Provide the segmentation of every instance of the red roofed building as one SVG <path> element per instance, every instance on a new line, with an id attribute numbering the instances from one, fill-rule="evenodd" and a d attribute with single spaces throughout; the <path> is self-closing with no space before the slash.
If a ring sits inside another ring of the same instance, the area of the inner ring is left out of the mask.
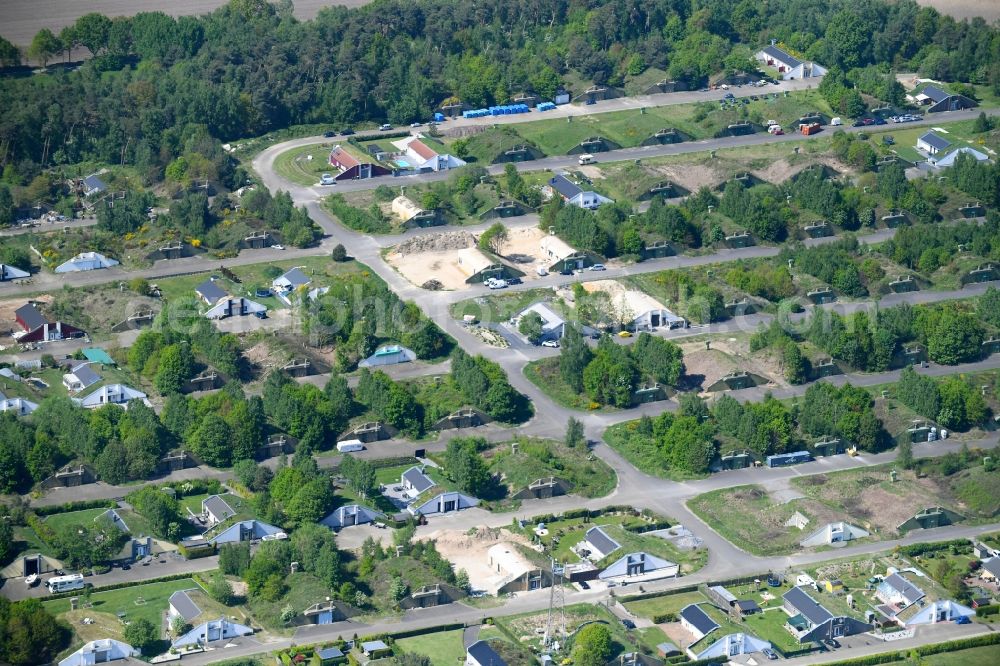
<path id="1" fill-rule="evenodd" d="M 29 302 L 15 311 L 15 320 L 25 333 L 15 337 L 19 343 L 35 342 L 44 342 L 69 338 L 83 337 L 85 333 L 80 329 L 61 322 L 50 322 Z"/>
<path id="2" fill-rule="evenodd" d="M 377 164 L 362 162 L 338 145 L 334 147 L 329 156 L 329 164 L 338 169 L 340 173 L 335 176 L 335 180 L 364 179 L 391 174 L 390 170 Z"/>

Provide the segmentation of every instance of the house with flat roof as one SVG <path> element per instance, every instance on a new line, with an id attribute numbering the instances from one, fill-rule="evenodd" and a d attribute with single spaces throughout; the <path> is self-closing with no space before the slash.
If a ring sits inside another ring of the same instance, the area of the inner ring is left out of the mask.
<path id="1" fill-rule="evenodd" d="M 978 106 L 977 102 L 966 96 L 946 91 L 935 85 L 927 85 L 912 98 L 918 104 L 928 106 L 927 113 L 933 113 L 969 109 Z"/>
<path id="2" fill-rule="evenodd" d="M 93 666 L 97 664 L 110 663 L 119 666 L 128 666 L 145 663 L 138 659 L 141 654 L 139 650 L 124 642 L 109 638 L 105 638 L 88 642 L 67 657 L 59 661 L 59 666 Z"/>
<path id="3" fill-rule="evenodd" d="M 679 565 L 641 551 L 626 554 L 599 573 L 598 578 L 602 580 L 629 581 L 646 581 L 678 576 Z"/>
<path id="4" fill-rule="evenodd" d="M 934 156 L 947 150 L 952 145 L 951 142 L 933 131 L 926 132 L 917 139 L 916 148 L 929 156 Z"/>
<path id="5" fill-rule="evenodd" d="M 23 331 L 14 333 L 14 337 L 19 343 L 38 342 L 46 342 L 86 336 L 84 331 L 78 328 L 62 322 L 51 322 L 37 309 L 33 303 L 26 303 L 15 310 L 15 321 Z"/>
<path id="6" fill-rule="evenodd" d="M 181 617 L 185 622 L 190 623 L 203 612 L 185 591 L 180 590 L 173 593 L 168 600 L 168 616 L 171 621 L 177 617 Z"/>
<path id="7" fill-rule="evenodd" d="M 58 273 L 78 272 L 104 269 L 119 265 L 118 261 L 107 257 L 102 254 L 95 252 L 83 252 L 56 267 L 53 272 Z"/>
<path id="8" fill-rule="evenodd" d="M 699 641 L 712 632 L 720 627 L 709 615 L 696 604 L 690 604 L 682 608 L 679 614 L 681 625 L 690 633 L 695 636 L 695 642 Z"/>
<path id="9" fill-rule="evenodd" d="M 200 647 L 253 634 L 253 628 L 221 618 L 201 624 L 182 636 L 174 640 L 171 644 L 171 648 Z"/>
<path id="10" fill-rule="evenodd" d="M 149 402 L 145 393 L 123 384 L 109 384 L 99 388 L 82 399 L 74 399 L 84 408 L 92 409 L 100 407 L 106 404 L 113 404 L 126 407 L 131 400 L 139 400 L 149 406 Z"/>
<path id="11" fill-rule="evenodd" d="M 237 513 L 221 496 L 216 494 L 208 497 L 202 500 L 202 515 L 207 525 L 211 527 L 223 522 Z"/>
<path id="12" fill-rule="evenodd" d="M 572 180 L 566 174 L 559 174 L 549 179 L 543 191 L 550 196 L 560 196 L 566 204 L 590 210 L 595 210 L 604 204 L 613 203 L 613 200 L 594 191 L 586 189 L 578 183 Z"/>
<path id="13" fill-rule="evenodd" d="M 30 277 L 30 273 L 10 265 L 6 264 L 0 263 L 0 282 L 16 279 L 20 279 Z"/>
<path id="14" fill-rule="evenodd" d="M 756 60 L 769 67 L 776 69 L 780 77 L 784 80 L 804 79 L 824 76 L 827 72 L 826 68 L 814 62 L 807 62 L 793 56 L 783 49 L 777 46 L 772 39 L 772 44 L 764 47 L 755 54 Z"/>
<path id="15" fill-rule="evenodd" d="M 603 559 L 621 547 L 619 543 L 612 538 L 598 525 L 587 530 L 579 548 L 589 551 L 588 558 L 594 561 Z"/>
<path id="16" fill-rule="evenodd" d="M 478 640 L 467 648 L 466 655 L 465 666 L 507 666 L 507 662 L 497 653 L 487 641 L 482 640 Z"/>
<path id="17" fill-rule="evenodd" d="M 77 392 L 85 389 L 100 381 L 101 379 L 100 375 L 93 370 L 89 362 L 81 362 L 74 365 L 62 378 L 62 382 L 68 391 Z"/>
<path id="18" fill-rule="evenodd" d="M 352 504 L 339 507 L 320 521 L 320 524 L 335 530 L 350 526 L 366 524 L 375 522 L 385 517 L 383 513 L 359 504 Z"/>

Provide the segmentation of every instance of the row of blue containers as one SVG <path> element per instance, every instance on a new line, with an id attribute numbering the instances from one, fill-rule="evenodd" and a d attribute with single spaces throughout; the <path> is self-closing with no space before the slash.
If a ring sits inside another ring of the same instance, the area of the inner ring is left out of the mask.
<path id="1" fill-rule="evenodd" d="M 490 116 L 510 115 L 530 112 L 530 108 L 525 104 L 513 104 L 511 105 L 493 106 L 486 109 L 478 109 L 463 111 L 463 118 L 476 118 Z"/>
<path id="2" fill-rule="evenodd" d="M 811 454 L 807 451 L 794 452 L 767 456 L 766 461 L 766 465 L 771 468 L 808 462 L 813 459 Z"/>

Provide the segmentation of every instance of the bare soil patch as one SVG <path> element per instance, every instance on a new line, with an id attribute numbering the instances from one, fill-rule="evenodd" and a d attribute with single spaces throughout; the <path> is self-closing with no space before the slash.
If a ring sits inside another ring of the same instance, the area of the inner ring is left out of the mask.
<path id="1" fill-rule="evenodd" d="M 665 164 L 654 166 L 655 171 L 661 173 L 669 180 L 680 185 L 692 192 L 696 192 L 701 187 L 713 187 L 724 179 L 724 175 L 714 168 L 700 164 Z"/>
<path id="2" fill-rule="evenodd" d="M 703 376 L 702 387 L 708 387 L 730 373 L 736 371 L 745 371 L 760 375 L 777 385 L 782 386 L 786 385 L 778 361 L 772 355 L 764 353 L 750 355 L 748 341 L 740 339 L 711 340 L 711 348 L 706 350 L 704 341 L 678 343 L 684 354 L 686 373 L 690 376 Z"/>
<path id="3" fill-rule="evenodd" d="M 530 547 L 530 542 L 522 535 L 515 534 L 504 528 L 492 528 L 480 527 L 468 532 L 446 529 L 431 532 L 422 538 L 435 541 L 437 549 L 441 556 L 452 563 L 456 571 L 463 569 L 468 573 L 470 584 L 473 589 L 493 591 L 498 583 L 506 575 L 498 573 L 489 565 L 488 549 L 500 543 L 511 544 L 517 543 Z"/>

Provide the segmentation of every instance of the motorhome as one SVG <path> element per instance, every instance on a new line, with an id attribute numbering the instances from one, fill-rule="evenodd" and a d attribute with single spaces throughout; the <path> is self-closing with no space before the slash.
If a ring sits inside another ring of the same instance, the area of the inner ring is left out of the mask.
<path id="1" fill-rule="evenodd" d="M 50 593 L 58 593 L 78 589 L 83 589 L 86 584 L 82 574 L 77 573 L 68 575 L 52 577 L 46 581 L 46 585 Z"/>
<path id="2" fill-rule="evenodd" d="M 595 163 L 595 157 L 591 154 L 584 154 L 579 156 L 578 161 L 579 165 L 586 165 Z"/>
<path id="3" fill-rule="evenodd" d="M 342 453 L 362 451 L 365 447 L 359 439 L 343 440 L 337 444 L 337 450 Z"/>

